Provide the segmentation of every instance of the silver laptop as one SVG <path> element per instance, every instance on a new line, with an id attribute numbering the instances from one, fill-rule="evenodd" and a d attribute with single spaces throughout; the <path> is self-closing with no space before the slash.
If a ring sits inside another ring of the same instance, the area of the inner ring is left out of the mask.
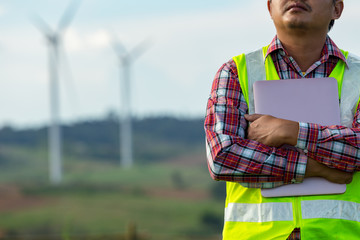
<path id="1" fill-rule="evenodd" d="M 316 123 L 323 125 L 341 125 L 339 104 L 338 85 L 336 79 L 332 78 L 315 78 L 311 79 L 294 79 L 271 81 L 256 81 L 253 86 L 255 113 L 268 114 L 280 118 L 296 121 Z M 346 184 L 338 184 L 330 182 L 323 178 L 306 178 L 303 183 L 286 185 L 275 188 L 261 190 L 262 196 L 267 197 L 293 196 L 312 195 L 341 194 L 346 191 Z"/>

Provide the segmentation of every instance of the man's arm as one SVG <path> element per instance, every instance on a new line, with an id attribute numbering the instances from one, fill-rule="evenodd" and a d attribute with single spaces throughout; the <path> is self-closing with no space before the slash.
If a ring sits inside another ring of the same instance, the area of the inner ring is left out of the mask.
<path id="1" fill-rule="evenodd" d="M 251 122 L 248 128 L 248 138 L 262 143 L 271 146 L 278 147 L 286 144 L 294 146 L 297 144 L 300 127 L 298 122 L 291 121 L 277 118 L 268 115 L 255 114 L 251 115 L 245 115 L 245 118 L 250 122 Z M 352 179 L 352 175 L 353 174 L 328 167 L 318 162 L 309 156 L 308 161 L 306 169 L 305 177 L 313 177 L 317 176 L 326 178 L 330 181 L 340 183 L 350 183 Z"/>
<path id="2" fill-rule="evenodd" d="M 321 163 L 333 168 L 348 172 L 360 171 L 360 127 L 359 108 L 358 108 L 353 121 L 352 128 L 341 126 L 322 126 L 317 124 L 305 123 L 299 123 L 299 133 L 296 147 L 300 148 L 307 152 L 308 157 L 310 157 Z"/>
<path id="3" fill-rule="evenodd" d="M 353 174 L 351 173 L 346 172 L 328 167 L 323 164 L 320 163 L 311 158 L 308 158 L 305 176 L 305 178 L 312 177 L 322 177 L 328 180 L 329 181 L 342 184 L 347 184 L 351 183 L 353 178 Z"/>
<path id="4" fill-rule="evenodd" d="M 254 187 L 269 188 L 285 184 L 302 182 L 304 178 L 307 159 L 306 155 L 299 152 L 293 149 L 271 147 L 256 141 L 247 138 L 248 121 L 244 118 L 248 109 L 238 81 L 236 66 L 233 61 L 230 61 L 222 66 L 216 75 L 213 84 L 211 94 L 208 101 L 206 118 L 205 119 L 205 129 L 208 153 L 208 163 L 211 176 L 216 180 L 233 181 L 238 182 L 247 187 Z"/>

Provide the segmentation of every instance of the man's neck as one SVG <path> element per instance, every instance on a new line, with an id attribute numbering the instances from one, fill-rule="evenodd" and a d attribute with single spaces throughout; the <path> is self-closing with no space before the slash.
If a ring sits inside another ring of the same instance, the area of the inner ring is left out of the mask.
<path id="1" fill-rule="evenodd" d="M 282 44 L 285 49 L 290 56 L 292 56 L 299 66 L 302 72 L 306 72 L 310 66 L 320 59 L 322 50 L 324 46 L 326 39 L 327 34 L 303 34 L 293 35 L 285 34 L 283 35 L 278 33 L 278 37 Z"/>

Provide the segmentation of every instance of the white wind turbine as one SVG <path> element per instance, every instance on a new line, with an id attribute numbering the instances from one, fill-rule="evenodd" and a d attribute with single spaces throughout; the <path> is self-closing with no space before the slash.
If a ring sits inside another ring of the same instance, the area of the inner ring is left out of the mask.
<path id="1" fill-rule="evenodd" d="M 62 36 L 74 17 L 77 10 L 80 4 L 80 0 L 73 0 L 67 8 L 60 19 L 57 27 L 54 31 L 42 18 L 36 15 L 33 19 L 34 25 L 43 33 L 48 44 L 49 50 L 49 79 L 50 101 L 50 112 L 51 120 L 48 133 L 49 137 L 49 176 L 51 184 L 59 184 L 62 180 L 62 148 L 60 119 L 59 92 L 59 49 L 61 42 Z"/>
<path id="2" fill-rule="evenodd" d="M 123 168 L 131 168 L 133 164 L 133 158 L 132 135 L 132 124 L 131 91 L 131 67 L 134 62 L 149 48 L 150 43 L 148 40 L 144 41 L 137 45 L 129 52 L 124 46 L 117 38 L 113 36 L 113 47 L 117 56 L 119 60 L 119 68 L 123 70 L 123 75 L 120 79 L 120 93 L 121 107 L 122 111 L 120 110 L 119 118 L 120 130 L 119 134 L 120 146 L 120 163 Z"/>

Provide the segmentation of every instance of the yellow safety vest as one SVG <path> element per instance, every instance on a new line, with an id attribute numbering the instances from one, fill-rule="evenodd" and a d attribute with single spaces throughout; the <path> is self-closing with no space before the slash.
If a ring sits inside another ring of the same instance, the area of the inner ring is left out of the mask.
<path id="1" fill-rule="evenodd" d="M 301 240 L 339 239 L 350 240 L 360 239 L 360 173 L 356 172 L 354 176 L 352 183 L 347 185 L 346 193 L 339 195 L 328 195 L 270 198 L 262 197 L 260 189 L 243 187 L 240 183 L 227 182 L 227 194 L 225 208 L 225 221 L 223 235 L 224 240 L 276 240 L 286 239 L 295 228 L 301 228 Z M 339 93 L 342 89 L 341 100 L 341 119 L 345 126 L 350 124 L 359 98 L 360 81 L 356 81 L 360 76 L 360 63 L 358 59 L 344 52 L 350 69 L 346 69 L 346 64 L 340 60 L 330 76 L 338 79 Z M 246 55 L 241 55 L 233 58 L 237 66 L 241 88 L 249 106 L 251 101 L 252 85 L 248 84 L 248 72 L 253 72 L 254 76 L 259 75 L 259 69 L 264 69 L 267 80 L 279 80 L 278 75 L 271 57 L 265 58 L 267 47 L 249 54 L 258 55 L 258 69 L 248 69 L 246 65 Z M 254 81 L 265 79 L 260 77 Z M 353 102 L 350 107 L 349 101 Z"/>

